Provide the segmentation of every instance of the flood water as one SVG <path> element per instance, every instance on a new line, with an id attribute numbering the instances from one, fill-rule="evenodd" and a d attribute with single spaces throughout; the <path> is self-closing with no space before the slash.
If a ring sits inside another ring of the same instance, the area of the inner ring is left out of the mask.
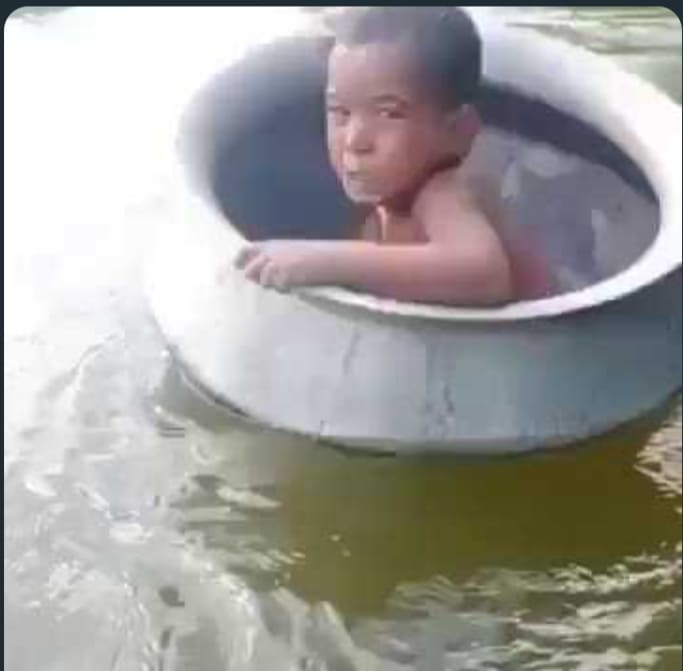
<path id="1" fill-rule="evenodd" d="M 167 214 L 167 170 L 176 115 L 199 76 L 220 54 L 291 20 L 293 9 L 76 8 L 16 12 L 5 25 L 4 598 L 6 667 L 15 671 L 352 670 L 672 670 L 681 668 L 681 400 L 677 400 L 636 425 L 577 448 L 520 458 L 475 462 L 381 458 L 348 454 L 235 422 L 192 392 L 183 382 L 149 316 L 141 288 L 141 270 L 154 233 Z M 505 9 L 504 19 L 520 31 L 538 31 L 590 47 L 654 82 L 681 102 L 681 26 L 672 13 L 654 9 Z"/>

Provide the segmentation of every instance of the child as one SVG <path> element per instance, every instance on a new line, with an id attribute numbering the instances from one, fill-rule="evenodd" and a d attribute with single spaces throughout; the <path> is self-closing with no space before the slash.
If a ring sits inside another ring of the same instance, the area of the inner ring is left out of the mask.
<path id="1" fill-rule="evenodd" d="M 481 67 L 481 43 L 473 22 L 462 9 L 443 7 L 376 7 L 352 11 L 341 24 L 328 60 L 327 107 L 327 140 L 331 163 L 346 193 L 365 217 L 352 241 L 276 240 L 252 243 L 240 252 L 234 264 L 252 281 L 281 290 L 303 285 L 340 285 L 399 300 L 452 305 L 491 306 L 511 301 L 514 293 L 512 266 L 494 223 L 459 168 L 468 153 L 478 129 L 478 116 L 470 103 L 477 92 Z"/>

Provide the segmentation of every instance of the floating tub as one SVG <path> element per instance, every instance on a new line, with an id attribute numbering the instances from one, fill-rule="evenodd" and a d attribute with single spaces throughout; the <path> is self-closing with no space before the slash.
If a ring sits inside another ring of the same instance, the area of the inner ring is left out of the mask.
<path id="1" fill-rule="evenodd" d="M 187 105 L 177 136 L 177 180 L 173 190 L 173 214 L 147 267 L 146 286 L 152 311 L 169 345 L 197 384 L 219 402 L 263 424 L 350 447 L 401 453 L 423 451 L 494 454 L 565 445 L 630 421 L 664 403 L 681 386 L 681 108 L 647 83 L 586 52 L 542 38 L 482 24 L 485 84 L 478 104 L 486 127 L 476 144 L 467 168 L 493 177 L 505 205 L 505 232 L 517 240 L 533 241 L 557 273 L 555 294 L 494 309 L 466 309 L 391 301 L 337 287 L 316 287 L 280 294 L 249 282 L 231 268 L 232 259 L 247 239 L 307 237 L 344 238 L 351 209 L 328 164 L 324 144 L 324 38 L 301 34 L 267 42 L 228 62 L 207 77 Z"/>

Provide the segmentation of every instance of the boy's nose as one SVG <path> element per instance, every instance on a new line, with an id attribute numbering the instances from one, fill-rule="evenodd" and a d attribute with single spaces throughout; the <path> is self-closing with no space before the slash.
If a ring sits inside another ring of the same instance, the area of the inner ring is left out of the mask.
<path id="1" fill-rule="evenodd" d="M 361 120 L 352 118 L 347 125 L 345 143 L 347 151 L 354 153 L 367 153 L 372 151 L 374 143 L 373 137 L 368 125 Z"/>

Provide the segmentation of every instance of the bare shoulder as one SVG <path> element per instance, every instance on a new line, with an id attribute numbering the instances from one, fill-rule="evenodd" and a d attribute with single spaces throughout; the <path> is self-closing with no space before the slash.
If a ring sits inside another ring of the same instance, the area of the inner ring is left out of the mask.
<path id="1" fill-rule="evenodd" d="M 430 240 L 447 240 L 456 238 L 461 241 L 463 235 L 469 232 L 487 237 L 487 233 L 494 236 L 497 225 L 496 209 L 492 200 L 490 186 L 459 168 L 454 168 L 439 173 L 431 178 L 420 191 L 414 205 L 414 214 L 421 222 Z"/>
<path id="2" fill-rule="evenodd" d="M 415 202 L 414 213 L 419 218 L 428 239 L 445 254 L 459 270 L 467 275 L 485 295 L 499 303 L 509 300 L 513 294 L 512 264 L 499 231 L 494 209 L 488 207 L 485 189 L 480 189 L 476 182 L 466 178 L 459 170 L 449 170 L 437 175 L 425 185 Z"/>

